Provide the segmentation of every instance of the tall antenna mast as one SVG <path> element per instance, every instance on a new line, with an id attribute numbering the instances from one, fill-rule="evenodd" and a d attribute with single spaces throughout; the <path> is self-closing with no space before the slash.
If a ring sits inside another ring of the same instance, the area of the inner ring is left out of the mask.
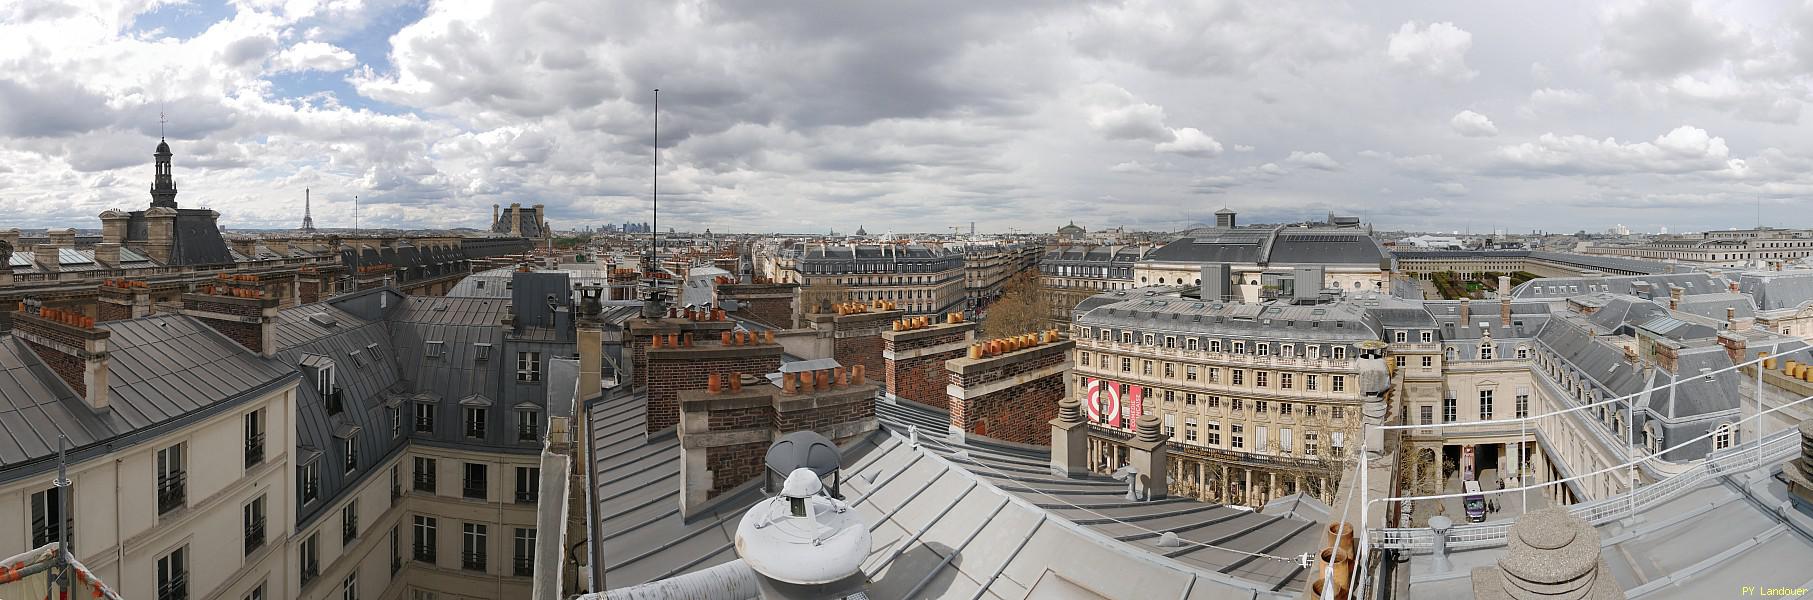
<path id="1" fill-rule="evenodd" d="M 657 257 L 657 252 L 659 229 L 658 194 L 659 146 L 659 88 L 654 88 L 653 139 L 652 201 L 653 223 L 651 227 L 650 257 L 649 261 L 651 270 L 658 268 Z M 651 286 L 655 285 L 651 280 Z"/>

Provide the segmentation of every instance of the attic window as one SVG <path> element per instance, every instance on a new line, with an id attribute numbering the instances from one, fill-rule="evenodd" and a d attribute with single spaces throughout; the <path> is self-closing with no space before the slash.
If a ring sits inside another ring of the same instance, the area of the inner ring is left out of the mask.
<path id="1" fill-rule="evenodd" d="M 366 364 L 363 351 L 359 350 L 353 350 L 348 353 L 349 360 L 357 367 L 364 367 Z"/>
<path id="2" fill-rule="evenodd" d="M 485 285 L 485 280 L 481 279 L 477 279 L 475 285 L 476 289 L 484 289 Z"/>
<path id="3" fill-rule="evenodd" d="M 488 360 L 492 344 L 486 343 L 475 343 L 474 346 L 476 352 L 476 356 L 475 360 L 480 361 Z"/>
<path id="4" fill-rule="evenodd" d="M 439 358 L 444 356 L 444 341 L 428 341 L 425 348 L 426 356 L 433 358 Z"/>

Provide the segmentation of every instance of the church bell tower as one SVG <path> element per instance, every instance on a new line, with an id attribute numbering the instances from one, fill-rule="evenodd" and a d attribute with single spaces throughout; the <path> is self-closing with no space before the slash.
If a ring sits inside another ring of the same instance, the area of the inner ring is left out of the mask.
<path id="1" fill-rule="evenodd" d="M 169 146 L 166 141 L 161 139 L 155 150 L 155 168 L 154 179 L 150 192 L 152 198 L 151 207 L 178 208 L 175 199 L 178 191 L 174 184 L 171 169 L 171 162 L 172 154 Z"/>

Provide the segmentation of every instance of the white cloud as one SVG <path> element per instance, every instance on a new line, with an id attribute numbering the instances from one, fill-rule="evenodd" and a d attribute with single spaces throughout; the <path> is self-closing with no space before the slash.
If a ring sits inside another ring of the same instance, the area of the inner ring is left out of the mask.
<path id="1" fill-rule="evenodd" d="M 1425 25 L 1417 21 L 1405 22 L 1390 38 L 1387 49 L 1387 56 L 1395 63 L 1439 78 L 1458 81 L 1470 79 L 1478 73 L 1466 65 L 1466 55 L 1472 44 L 1472 34 L 1448 22 L 1438 22 Z"/>
<path id="2" fill-rule="evenodd" d="M 1223 146 L 1213 138 L 1197 129 L 1192 127 L 1173 130 L 1174 140 L 1160 143 L 1154 146 L 1155 151 L 1202 157 L 1220 155 L 1223 150 Z"/>
<path id="3" fill-rule="evenodd" d="M 1127 161 L 1110 166 L 1108 171 L 1119 173 L 1137 173 L 1144 174 L 1153 172 L 1153 168 L 1138 161 Z"/>
<path id="4" fill-rule="evenodd" d="M 1328 171 L 1341 170 L 1342 164 L 1322 152 L 1314 152 L 1292 151 L 1287 157 L 1286 162 L 1312 169 Z"/>
<path id="5" fill-rule="evenodd" d="M 1233 147 L 1234 150 L 1238 152 L 1251 152 L 1255 149 L 1254 146 L 1241 144 L 1235 144 Z"/>
<path id="6" fill-rule="evenodd" d="M 1457 182 L 1444 182 L 1438 183 L 1434 186 L 1437 190 L 1447 195 L 1454 196 L 1464 196 L 1468 194 L 1469 190 L 1464 184 Z"/>
<path id="7" fill-rule="evenodd" d="M 272 63 L 273 72 L 314 71 L 336 72 L 349 69 L 356 65 L 356 58 L 351 52 L 327 43 L 311 41 L 296 44 L 277 54 Z"/>
<path id="8" fill-rule="evenodd" d="M 1450 121 L 1451 128 L 1458 134 L 1468 137 L 1490 137 L 1498 134 L 1498 129 L 1490 119 L 1485 116 L 1470 110 L 1464 110 L 1452 117 Z"/>
<path id="9" fill-rule="evenodd" d="M 1746 161 L 1732 157 L 1724 138 L 1712 136 L 1703 129 L 1684 125 L 1658 137 L 1652 142 L 1623 143 L 1613 138 L 1596 139 L 1580 135 L 1544 134 L 1534 141 L 1500 147 L 1495 153 L 1496 167 L 1502 171 L 1548 174 L 1603 174 L 1636 173 L 1667 174 L 1712 173 L 1742 177 L 1747 171 Z"/>

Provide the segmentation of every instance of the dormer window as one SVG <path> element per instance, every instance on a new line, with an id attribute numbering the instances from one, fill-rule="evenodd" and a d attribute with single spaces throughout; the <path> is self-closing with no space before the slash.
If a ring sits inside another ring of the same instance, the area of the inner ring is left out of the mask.
<path id="1" fill-rule="evenodd" d="M 425 345 L 425 352 L 427 357 L 432 358 L 439 358 L 443 356 L 445 352 L 444 341 L 428 341 Z"/>
<path id="2" fill-rule="evenodd" d="M 1342 360 L 1346 358 L 1346 348 L 1343 346 L 1334 346 L 1331 350 L 1331 358 L 1338 360 Z"/>
<path id="3" fill-rule="evenodd" d="M 475 360 L 480 361 L 488 360 L 492 346 L 490 343 L 474 343 L 475 355 Z"/>

